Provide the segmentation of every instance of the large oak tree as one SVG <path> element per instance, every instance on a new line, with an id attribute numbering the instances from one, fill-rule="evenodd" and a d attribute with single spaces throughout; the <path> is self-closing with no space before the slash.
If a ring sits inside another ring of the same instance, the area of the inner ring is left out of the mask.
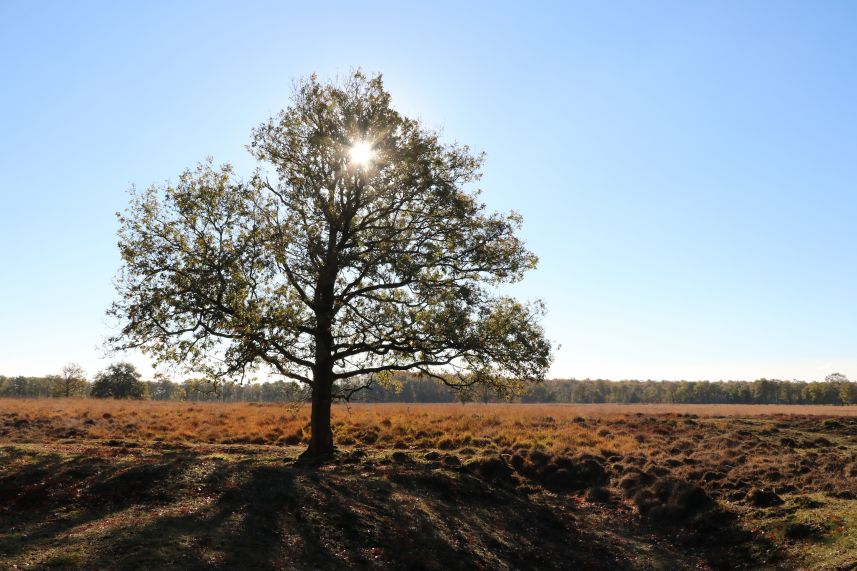
<path id="1" fill-rule="evenodd" d="M 229 165 L 215 167 L 210 160 L 182 174 L 177 182 L 132 192 L 131 206 L 120 217 L 119 245 L 124 263 L 117 282 L 120 296 L 109 311 L 122 320 L 122 332 L 112 340 L 116 348 L 140 348 L 163 362 L 179 362 L 189 369 L 215 376 L 241 376 L 260 367 L 310 386 L 312 396 L 310 457 L 328 456 L 334 451 L 330 419 L 331 404 L 396 371 L 417 371 L 459 388 L 485 384 L 501 392 L 518 389 L 524 381 L 543 379 L 552 355 L 539 321 L 544 308 L 497 294 L 497 285 L 518 281 L 538 261 L 515 234 L 522 222 L 518 214 L 487 213 L 471 183 L 478 180 L 482 158 L 463 146 L 443 144 L 436 133 L 395 111 L 380 76 L 367 77 L 358 71 L 343 80 L 325 83 L 312 76 L 296 85 L 291 105 L 254 131 L 249 149 L 262 165 L 249 179 L 239 179 Z"/>

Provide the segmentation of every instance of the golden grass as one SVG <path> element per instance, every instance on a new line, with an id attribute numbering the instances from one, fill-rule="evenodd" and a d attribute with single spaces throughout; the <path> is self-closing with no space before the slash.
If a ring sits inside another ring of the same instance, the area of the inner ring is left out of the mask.
<path id="1" fill-rule="evenodd" d="M 489 451 L 530 448 L 553 452 L 610 450 L 622 453 L 638 448 L 640 441 L 625 431 L 598 429 L 599 422 L 654 414 L 661 415 L 693 414 L 703 417 L 743 417 L 782 415 L 857 416 L 857 407 L 792 406 L 780 405 L 629 405 L 607 404 L 594 405 L 444 404 L 362 404 L 333 406 L 333 422 L 336 442 L 343 446 L 360 445 L 379 448 L 456 450 L 469 447 Z M 215 443 L 220 444 L 303 445 L 309 441 L 309 410 L 307 406 L 282 404 L 125 401 L 86 399 L 0 399 L 0 439 L 22 442 L 36 442 L 51 438 Z"/>
<path id="2" fill-rule="evenodd" d="M 0 417 L 5 418 L 5 428 L 0 428 L 0 437 L 16 441 L 39 441 L 50 438 L 125 439 L 141 441 L 192 442 L 227 444 L 301 445 L 309 441 L 309 411 L 307 406 L 165 402 L 67 399 L 63 400 L 27 400 L 1 399 Z M 380 448 L 453 450 L 468 447 L 487 449 L 530 447 L 559 451 L 565 449 L 623 448 L 634 444 L 629 437 L 599 436 L 573 420 L 579 416 L 577 407 L 480 405 L 340 405 L 334 407 L 333 420 L 336 442 L 342 445 L 361 445 Z"/>

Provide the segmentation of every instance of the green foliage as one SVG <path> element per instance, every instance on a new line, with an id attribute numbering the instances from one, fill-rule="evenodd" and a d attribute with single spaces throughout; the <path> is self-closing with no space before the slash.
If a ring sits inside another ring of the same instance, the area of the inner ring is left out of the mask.
<path id="1" fill-rule="evenodd" d="M 549 380 L 533 386 L 513 400 L 526 403 L 662 403 L 685 404 L 804 404 L 841 405 L 857 404 L 857 383 L 845 380 L 834 383 L 827 381 L 806 382 L 760 379 L 755 381 L 730 381 L 720 382 L 698 381 L 667 381 Z M 310 397 L 307 387 L 295 382 L 280 381 L 248 383 L 223 381 L 212 387 L 209 381 L 191 380 L 176 382 L 157 374 L 155 379 L 144 382 L 146 395 L 153 400 L 178 400 L 234 402 L 306 402 Z M 455 390 L 438 381 L 408 373 L 394 373 L 352 396 L 354 402 L 449 403 L 460 401 L 460 390 Z M 56 376 L 40 377 L 7 377 L 0 375 L 0 397 L 39 397 L 62 396 L 55 391 Z M 466 391 L 465 401 L 506 402 L 506 395 L 497 393 L 488 385 L 480 385 Z M 89 394 L 89 383 L 81 390 L 84 395 Z M 765 386 L 774 386 L 777 390 L 762 391 Z"/>
<path id="2" fill-rule="evenodd" d="M 140 399 L 146 397 L 146 386 L 141 380 L 141 375 L 132 364 L 125 362 L 112 364 L 104 371 L 97 374 L 89 395 L 95 398 Z"/>
<path id="3" fill-rule="evenodd" d="M 11 397 L 32 398 L 55 396 L 55 388 L 56 376 L 38 377 L 26 377 L 22 376 L 8 377 L 0 375 L 0 397 Z"/>
<path id="4" fill-rule="evenodd" d="M 87 395 L 88 389 L 84 369 L 75 363 L 70 363 L 63 367 L 61 374 L 53 377 L 53 396 L 70 397 L 77 397 Z"/>
<path id="5" fill-rule="evenodd" d="M 209 377 L 240 377 L 262 367 L 335 396 L 349 398 L 376 381 L 378 372 L 416 370 L 456 388 L 484 384 L 501 393 L 521 392 L 523 380 L 541 380 L 551 363 L 551 351 L 540 324 L 543 307 L 496 295 L 494 286 L 519 280 L 538 260 L 515 235 L 521 224 L 520 215 L 488 213 L 469 186 L 479 179 L 483 157 L 462 146 L 442 144 L 437 134 L 394 110 L 380 76 L 368 78 L 358 71 L 340 83 L 323 83 L 313 76 L 298 85 L 291 106 L 255 130 L 249 148 L 260 164 L 272 169 L 273 181 L 260 169 L 248 181 L 239 180 L 228 164 L 217 168 L 209 161 L 183 173 L 175 185 L 155 186 L 134 194 L 129 209 L 120 218 L 119 246 L 124 264 L 118 281 L 120 297 L 110 311 L 125 323 L 113 346 L 142 349 L 163 362 L 173 362 Z M 352 160 L 353 145 L 371 146 L 371 161 Z"/>
<path id="6" fill-rule="evenodd" d="M 662 403 L 685 404 L 817 404 L 830 405 L 857 404 L 857 399 L 850 400 L 852 395 L 857 395 L 857 384 L 845 380 L 814 382 L 773 380 L 763 378 L 751 382 L 745 381 L 712 382 L 708 381 L 657 381 L 557 380 L 545 382 L 522 397 L 522 402 L 605 403 Z"/>

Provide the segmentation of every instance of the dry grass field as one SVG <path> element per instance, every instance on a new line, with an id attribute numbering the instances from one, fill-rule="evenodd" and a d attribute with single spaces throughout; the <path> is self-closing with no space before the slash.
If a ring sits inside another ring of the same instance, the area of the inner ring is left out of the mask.
<path id="1" fill-rule="evenodd" d="M 734 569 L 857 569 L 857 407 L 609 405 L 378 405 L 336 406 L 334 413 L 335 437 L 341 451 L 337 460 L 316 470 L 294 463 L 308 437 L 308 410 L 282 405 L 0 399 L 0 568 L 168 569 L 397 568 L 420 569 Z"/>

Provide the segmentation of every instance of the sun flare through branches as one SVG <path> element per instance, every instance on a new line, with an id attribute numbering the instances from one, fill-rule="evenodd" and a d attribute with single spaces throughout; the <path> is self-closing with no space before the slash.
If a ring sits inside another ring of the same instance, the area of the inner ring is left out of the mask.
<path id="1" fill-rule="evenodd" d="M 374 154 L 371 144 L 365 141 L 358 141 L 351 146 L 349 150 L 350 159 L 355 164 L 359 166 L 364 166 L 369 164 L 373 158 Z"/>

